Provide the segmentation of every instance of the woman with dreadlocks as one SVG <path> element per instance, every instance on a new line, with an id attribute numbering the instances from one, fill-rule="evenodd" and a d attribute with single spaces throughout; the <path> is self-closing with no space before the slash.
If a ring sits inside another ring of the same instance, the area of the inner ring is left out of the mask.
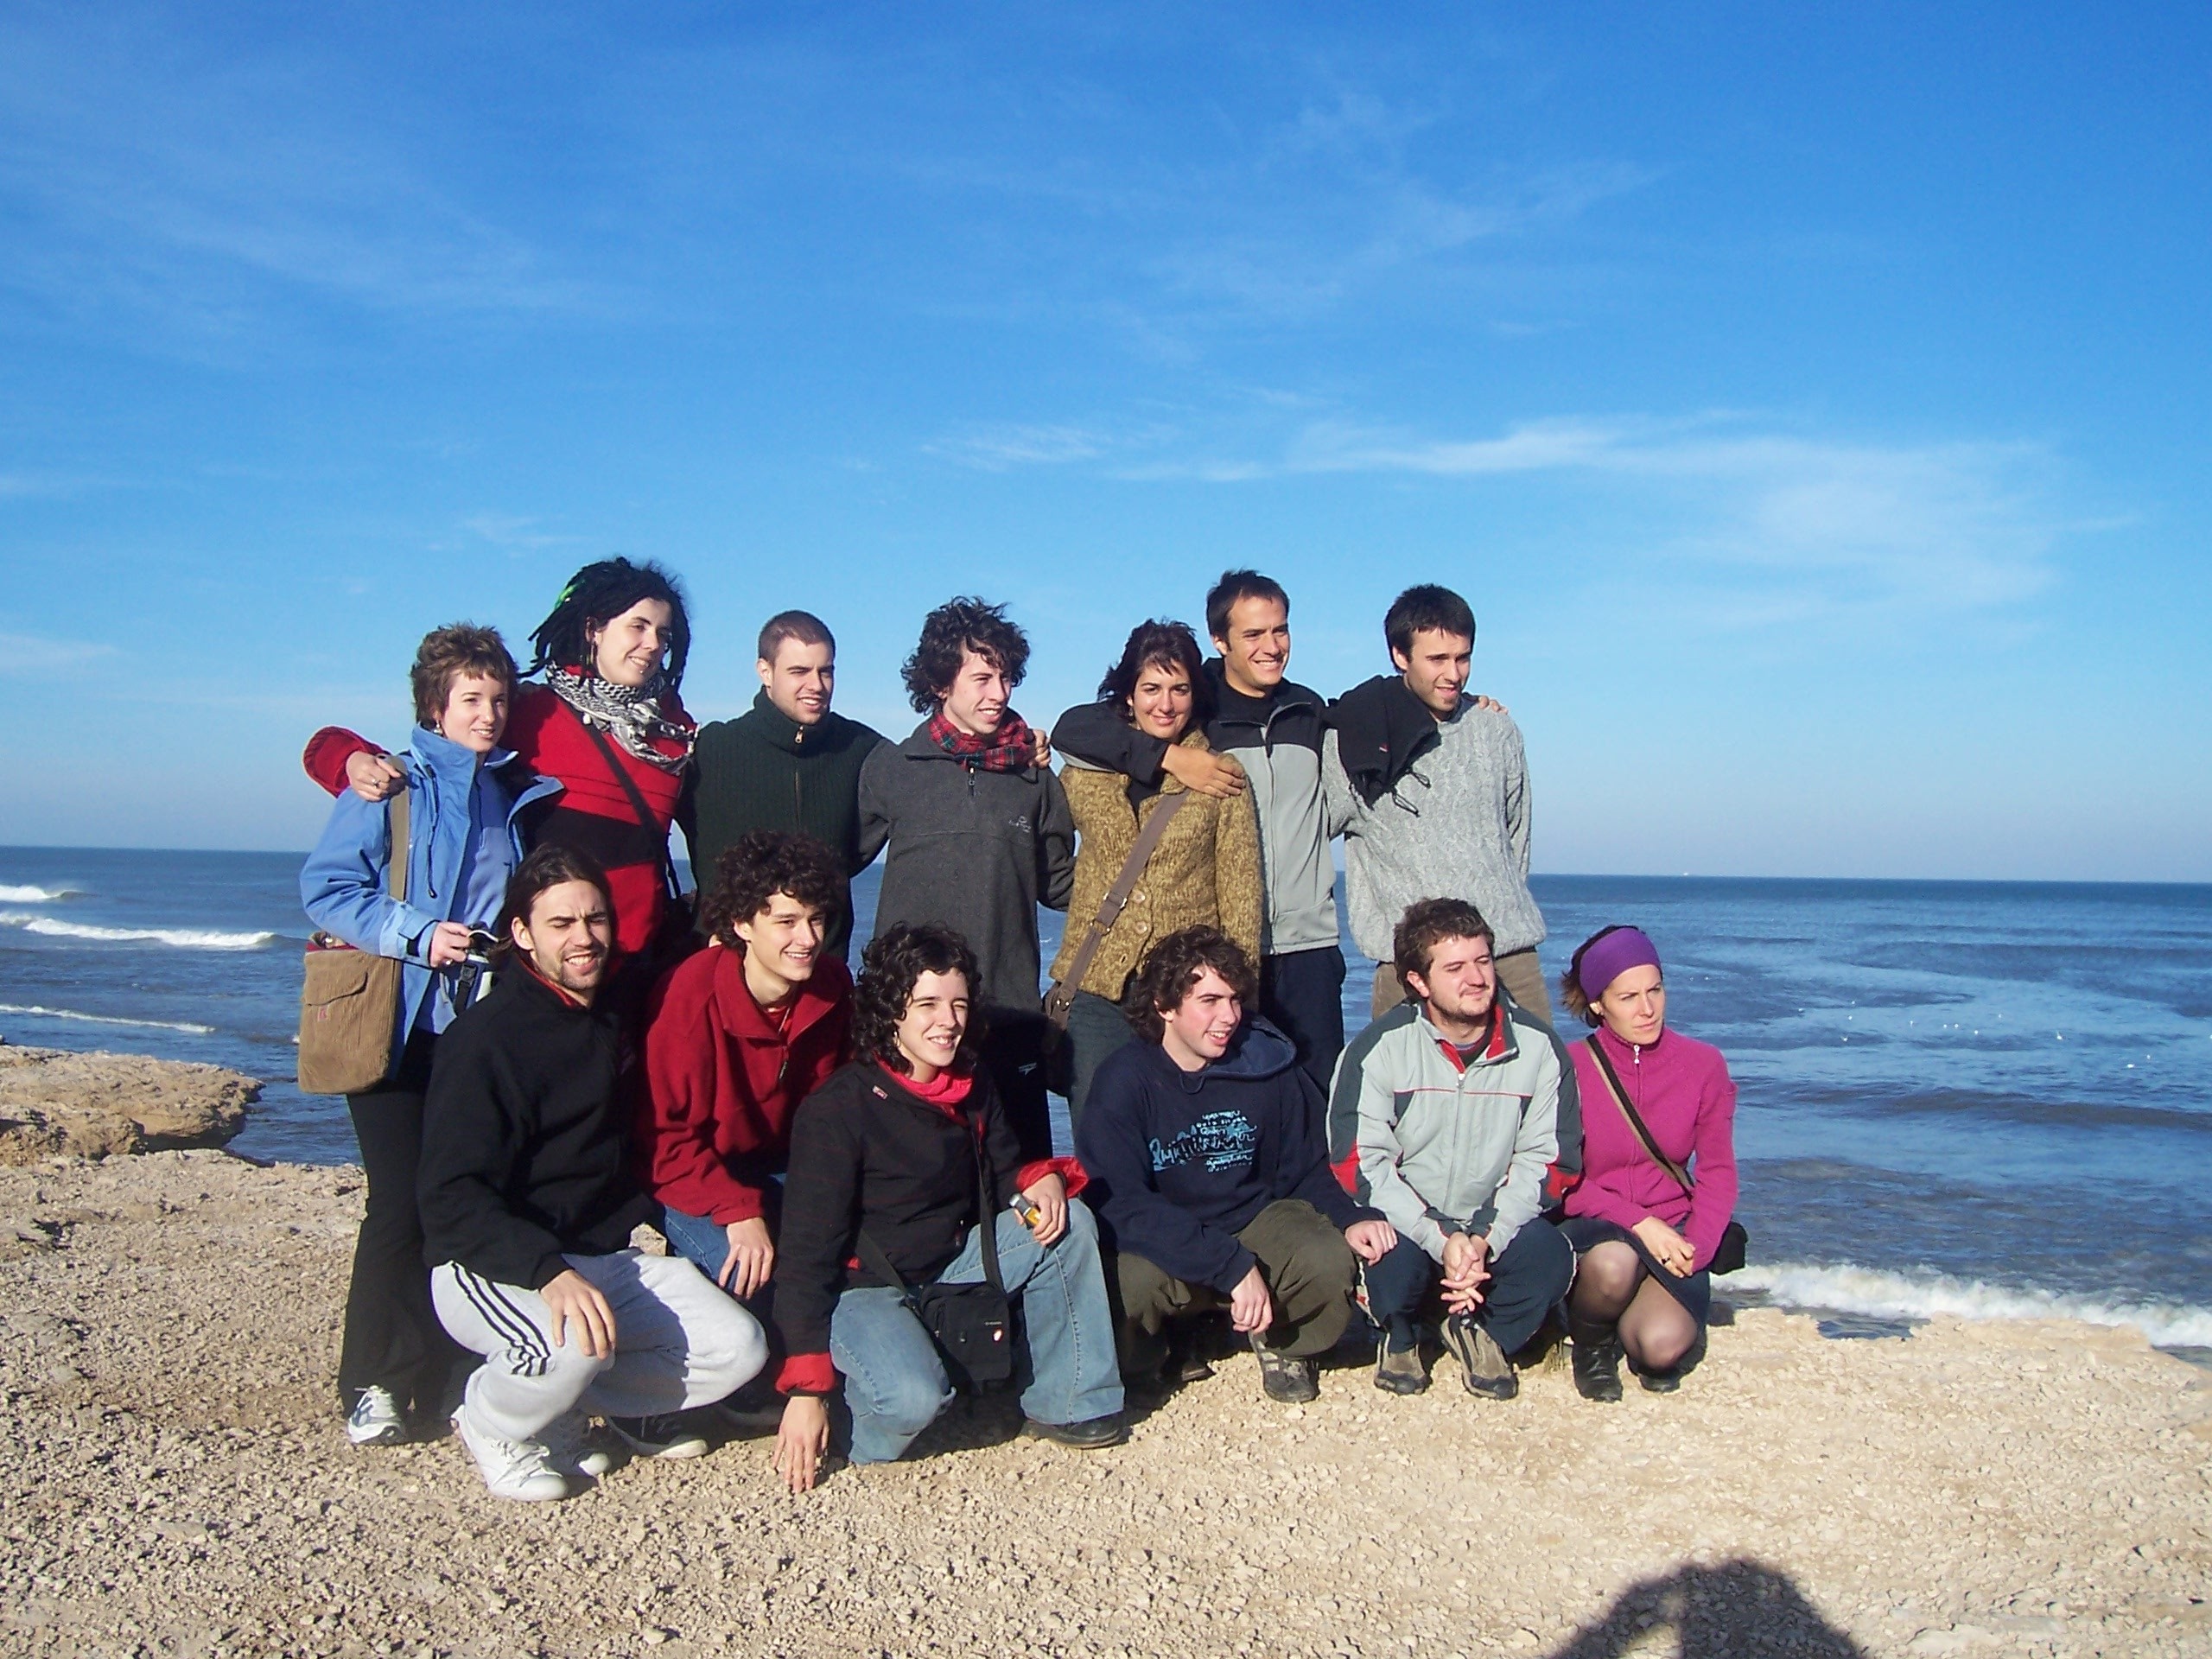
<path id="1" fill-rule="evenodd" d="M 588 853 L 606 870 L 614 903 L 620 949 L 633 961 L 650 957 L 676 887 L 667 841 L 671 823 L 681 823 L 690 836 L 688 783 L 696 726 L 677 696 L 690 640 L 684 600 L 673 577 L 658 565 L 617 557 L 586 566 L 569 581 L 553 609 L 531 636 L 537 652 L 529 671 L 543 683 L 518 686 L 505 740 L 529 771 L 560 781 L 564 791 L 531 828 L 531 841 Z M 365 800 L 378 801 L 398 787 L 403 775 L 389 757 L 352 731 L 326 727 L 310 740 L 302 760 L 308 773 L 334 795 L 349 786 Z"/>

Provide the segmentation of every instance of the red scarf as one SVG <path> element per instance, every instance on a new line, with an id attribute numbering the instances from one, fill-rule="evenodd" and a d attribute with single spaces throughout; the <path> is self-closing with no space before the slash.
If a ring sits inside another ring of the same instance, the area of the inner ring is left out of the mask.
<path id="1" fill-rule="evenodd" d="M 1035 766 L 1035 742 L 1031 729 L 1020 715 L 1008 708 L 995 731 L 987 736 L 967 733 L 952 725 L 939 709 L 928 721 L 929 738 L 946 753 L 972 766 L 992 772 L 1010 772 L 1029 770 Z"/>

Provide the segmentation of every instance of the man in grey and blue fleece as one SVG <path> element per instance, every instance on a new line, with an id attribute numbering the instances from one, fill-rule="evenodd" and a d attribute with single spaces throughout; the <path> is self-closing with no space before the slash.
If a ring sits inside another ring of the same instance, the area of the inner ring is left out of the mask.
<path id="1" fill-rule="evenodd" d="M 1322 767 L 1331 833 L 1346 837 L 1346 894 L 1354 939 L 1378 964 L 1373 1007 L 1378 1014 L 1403 995 L 1390 968 L 1391 933 L 1407 906 L 1423 898 L 1453 897 L 1471 902 L 1495 931 L 1497 978 L 1516 1002 L 1550 1023 L 1550 1003 L 1535 951 L 1547 930 L 1529 889 L 1530 796 L 1522 734 L 1506 710 L 1465 696 L 1476 625 L 1467 602 L 1446 588 L 1424 584 L 1402 593 L 1386 616 L 1385 630 L 1396 673 L 1367 681 L 1331 704 Z"/>
<path id="2" fill-rule="evenodd" d="M 1510 1399 L 1518 1388 L 1507 1357 L 1527 1343 L 1571 1281 L 1574 1258 L 1562 1235 L 1539 1214 L 1580 1168 L 1580 1117 L 1551 1031 L 1497 993 L 1490 934 L 1484 918 L 1463 899 L 1427 899 L 1409 906 L 1393 936 L 1394 954 L 1409 999 L 1382 1014 L 1344 1051 L 1330 1100 L 1331 1156 L 1360 1201 L 1375 1205 L 1398 1233 L 1398 1245 L 1365 1273 L 1369 1311 L 1386 1334 L 1376 1382 L 1389 1392 L 1417 1393 L 1427 1385 L 1414 1347 L 1424 1312 L 1442 1313 L 1444 1341 L 1461 1360 L 1469 1392 Z"/>

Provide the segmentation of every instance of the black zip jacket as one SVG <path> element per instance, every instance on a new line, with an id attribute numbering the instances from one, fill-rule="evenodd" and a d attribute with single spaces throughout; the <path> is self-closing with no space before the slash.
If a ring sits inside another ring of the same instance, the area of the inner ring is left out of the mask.
<path id="1" fill-rule="evenodd" d="M 694 747 L 693 797 L 697 827 L 691 836 L 696 884 L 703 893 L 713 886 L 715 862 L 721 851 L 755 829 L 802 832 L 822 841 L 842 862 L 848 879 L 865 868 L 870 857 L 861 855 L 858 787 L 861 768 L 872 752 L 887 741 L 872 728 L 832 712 L 812 728 L 798 724 L 776 708 L 763 690 L 745 715 L 702 726 Z M 841 910 L 828 924 L 823 944 L 824 954 L 844 955 L 853 925 L 849 890 Z"/>
<path id="2" fill-rule="evenodd" d="M 832 1310 L 845 1288 L 885 1282 L 854 1261 L 856 1234 L 863 1226 L 910 1287 L 928 1284 L 957 1255 L 979 1217 L 974 1139 L 980 1134 L 994 1209 L 1012 1200 L 1022 1165 L 1014 1134 L 995 1096 L 988 1071 L 979 1069 L 956 1118 L 947 1108 L 922 1100 L 874 1061 L 855 1061 L 840 1069 L 798 1108 L 793 1123 L 775 1279 L 774 1315 L 789 1355 L 827 1354 Z"/>
<path id="3" fill-rule="evenodd" d="M 538 1289 L 565 1270 L 564 1252 L 598 1255 L 624 1249 L 637 1224 L 658 1222 L 658 1211 L 637 1185 L 629 1166 L 619 1018 L 611 1006 L 576 1007 L 524 965 L 508 966 L 486 999 L 460 1014 L 439 1039 L 426 1101 L 417 1194 L 429 1265 L 456 1262 L 493 1281 Z"/>
<path id="4" fill-rule="evenodd" d="M 1422 754 L 1441 744 L 1437 717 L 1410 691 L 1401 675 L 1376 676 L 1346 692 L 1328 708 L 1326 718 L 1338 733 L 1339 760 L 1351 785 L 1370 807 L 1405 777 Z"/>

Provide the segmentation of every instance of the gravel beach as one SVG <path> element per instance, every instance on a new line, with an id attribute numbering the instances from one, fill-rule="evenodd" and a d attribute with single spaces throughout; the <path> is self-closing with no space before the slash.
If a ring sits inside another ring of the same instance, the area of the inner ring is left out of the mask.
<path id="1" fill-rule="evenodd" d="M 772 1483 L 766 1441 L 735 1440 L 692 1464 L 629 1464 L 564 1505 L 526 1507 L 492 1500 L 452 1439 L 364 1452 L 346 1444 L 329 1381 L 361 1176 L 351 1168 L 258 1166 L 215 1150 L 0 1168 L 0 1650 L 41 1654 L 1083 1654 L 1637 1655 L 2204 1655 L 2212 1645 L 2212 1379 L 2124 1332 L 2060 1325 L 1930 1323 L 1906 1340 L 1823 1341 L 1811 1319 L 1754 1309 L 1713 1332 L 1709 1358 L 1675 1395 L 1586 1406 L 1558 1369 L 1534 1371 L 1509 1405 L 1469 1399 L 1446 1359 L 1426 1396 L 1385 1398 L 1360 1369 L 1329 1372 L 1318 1404 L 1283 1408 L 1260 1399 L 1249 1356 L 1143 1412 L 1125 1448 L 1085 1454 L 1010 1438 L 1019 1419 L 1001 1398 L 954 1414 L 901 1465 L 835 1472 L 814 1495 L 794 1499 Z"/>

